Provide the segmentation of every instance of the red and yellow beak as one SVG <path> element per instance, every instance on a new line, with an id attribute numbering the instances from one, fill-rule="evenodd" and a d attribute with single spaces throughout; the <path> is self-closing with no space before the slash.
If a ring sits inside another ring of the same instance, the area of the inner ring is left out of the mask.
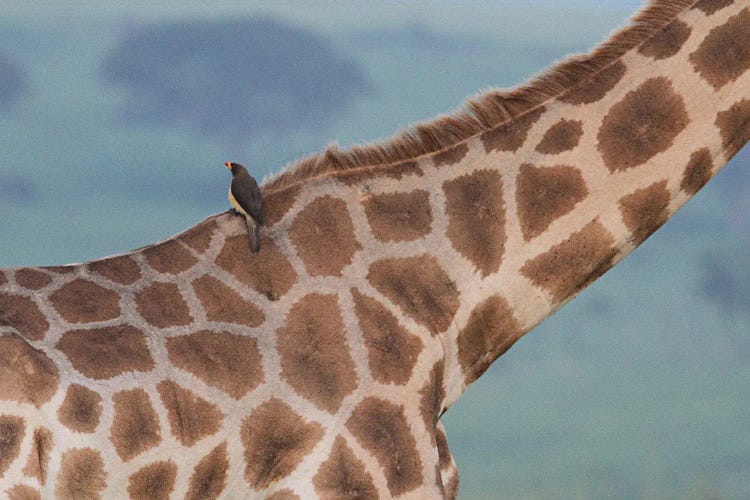
<path id="1" fill-rule="evenodd" d="M 232 170 L 232 166 L 230 162 L 225 162 L 225 166 L 231 171 Z"/>

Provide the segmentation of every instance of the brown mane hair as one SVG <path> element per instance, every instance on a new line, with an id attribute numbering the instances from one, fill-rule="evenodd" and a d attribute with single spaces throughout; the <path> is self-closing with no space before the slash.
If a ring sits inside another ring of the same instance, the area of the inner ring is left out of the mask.
<path id="1" fill-rule="evenodd" d="M 509 90 L 490 90 L 471 98 L 457 111 L 414 126 L 399 133 L 386 141 L 358 146 L 343 151 L 334 145 L 322 152 L 302 159 L 285 168 L 280 174 L 265 181 L 262 188 L 265 193 L 271 193 L 328 173 L 349 169 L 402 162 L 445 149 L 478 134 L 503 124 L 580 85 L 661 30 L 681 12 L 697 2 L 693 0 L 652 0 L 634 16 L 629 25 L 616 32 L 607 40 L 587 54 L 571 56 L 553 66 L 527 83 Z"/>

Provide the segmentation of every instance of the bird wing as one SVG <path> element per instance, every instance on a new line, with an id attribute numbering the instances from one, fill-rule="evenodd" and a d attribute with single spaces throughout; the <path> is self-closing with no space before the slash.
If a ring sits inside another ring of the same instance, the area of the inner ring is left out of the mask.
<path id="1" fill-rule="evenodd" d="M 231 184 L 231 192 L 237 202 L 247 214 L 251 216 L 259 224 L 263 224 L 262 196 L 260 190 L 256 181 L 250 175 L 244 176 L 233 177 Z"/>

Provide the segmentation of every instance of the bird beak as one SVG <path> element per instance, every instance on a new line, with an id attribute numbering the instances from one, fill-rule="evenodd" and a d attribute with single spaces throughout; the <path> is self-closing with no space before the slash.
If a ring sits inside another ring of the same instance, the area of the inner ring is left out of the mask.
<path id="1" fill-rule="evenodd" d="M 225 166 L 230 170 L 232 170 L 232 167 L 230 162 L 225 162 Z"/>

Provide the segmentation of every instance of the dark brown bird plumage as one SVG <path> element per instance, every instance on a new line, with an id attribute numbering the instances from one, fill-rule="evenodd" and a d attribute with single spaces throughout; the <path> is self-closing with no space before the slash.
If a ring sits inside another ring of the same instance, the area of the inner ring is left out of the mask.
<path id="1" fill-rule="evenodd" d="M 225 166 L 232 172 L 232 180 L 230 184 L 228 196 L 230 203 L 234 209 L 245 217 L 247 225 L 251 251 L 254 253 L 260 251 L 260 233 L 259 226 L 263 224 L 263 216 L 262 197 L 259 186 L 254 178 L 250 175 L 245 167 L 238 163 L 225 162 Z"/>

